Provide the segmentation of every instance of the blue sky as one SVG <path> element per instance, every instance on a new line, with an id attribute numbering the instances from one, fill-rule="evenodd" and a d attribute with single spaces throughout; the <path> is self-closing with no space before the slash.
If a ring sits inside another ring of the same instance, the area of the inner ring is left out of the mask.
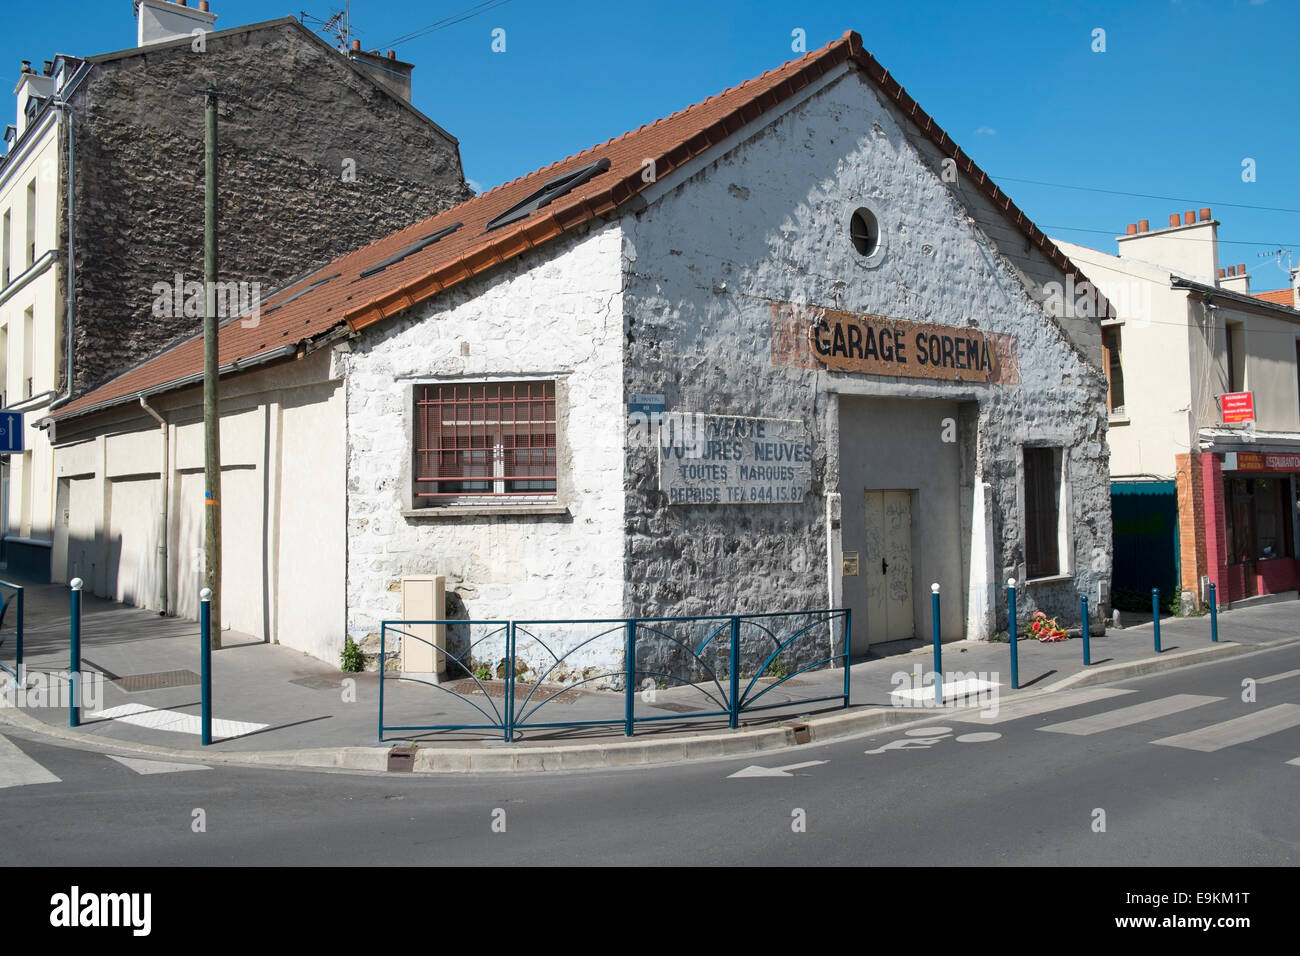
<path id="1" fill-rule="evenodd" d="M 1112 252 L 1125 223 L 1147 218 L 1156 229 L 1175 211 L 1210 205 L 1219 221 L 1222 264 L 1247 263 L 1254 291 L 1283 287 L 1287 274 L 1262 253 L 1290 247 L 1300 263 L 1300 130 L 1294 43 L 1300 36 L 1300 1 L 1288 0 L 1151 0 L 1115 2 L 1003 0 L 999 2 L 783 3 L 659 0 L 649 3 L 468 0 L 422 4 L 356 0 L 350 10 L 363 47 L 386 49 L 399 37 L 476 7 L 475 16 L 397 45 L 398 56 L 415 63 L 414 104 L 459 138 L 467 178 L 486 189 L 688 105 L 791 59 L 792 30 L 802 29 L 812 50 L 854 28 L 878 59 L 1048 234 Z M 56 52 L 87 55 L 134 46 L 135 25 L 129 0 L 65 0 L 8 9 L 0 50 L 15 79 L 22 58 L 38 64 Z M 326 18 L 343 0 L 293 0 L 293 6 L 247 0 L 212 0 L 219 29 L 301 12 Z M 493 29 L 505 30 L 505 52 L 492 52 Z M 1255 182 L 1243 182 L 1242 162 L 1255 160 Z M 1104 30 L 1105 52 L 1092 51 L 1096 29 Z M 1107 190 L 1167 198 L 1115 195 Z"/>

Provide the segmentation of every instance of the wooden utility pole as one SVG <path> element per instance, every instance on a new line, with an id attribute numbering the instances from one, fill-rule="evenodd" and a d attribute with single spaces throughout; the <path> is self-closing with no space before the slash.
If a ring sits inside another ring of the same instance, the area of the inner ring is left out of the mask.
<path id="1" fill-rule="evenodd" d="M 216 313 L 216 287 L 218 266 L 217 245 L 217 114 L 218 92 L 210 83 L 205 90 L 205 213 L 204 236 L 205 309 L 203 333 L 204 337 L 205 560 L 205 586 L 211 590 L 211 649 L 221 649 L 221 514 L 218 371 L 218 321 Z"/>

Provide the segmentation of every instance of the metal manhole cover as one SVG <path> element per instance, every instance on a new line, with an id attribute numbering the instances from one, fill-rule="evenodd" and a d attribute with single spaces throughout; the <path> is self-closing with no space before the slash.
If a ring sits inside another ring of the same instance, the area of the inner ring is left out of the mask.
<path id="1" fill-rule="evenodd" d="M 113 682 L 121 689 L 129 693 L 176 687 L 199 685 L 201 676 L 189 669 L 176 670 L 114 677 Z"/>

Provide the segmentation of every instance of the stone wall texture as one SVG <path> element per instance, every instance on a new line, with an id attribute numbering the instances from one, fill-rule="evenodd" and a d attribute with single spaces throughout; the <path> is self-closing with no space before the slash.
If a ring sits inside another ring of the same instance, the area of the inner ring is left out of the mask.
<path id="1" fill-rule="evenodd" d="M 187 41 L 97 62 L 71 101 L 75 111 L 76 293 L 74 387 L 81 393 L 178 339 L 201 331 L 202 317 L 154 315 L 154 283 L 203 279 L 204 169 L 204 96 L 195 92 L 213 83 L 221 92 L 219 115 L 219 280 L 261 283 L 262 296 L 309 269 L 469 198 L 455 140 L 409 106 L 358 73 L 345 58 L 295 23 L 282 23 L 223 37 L 211 35 L 200 53 Z M 66 209 L 61 216 L 61 239 L 66 242 Z M 355 182 L 345 178 L 345 169 L 355 170 Z"/>
<path id="2" fill-rule="evenodd" d="M 1078 620 L 1078 591 L 1095 593 L 1098 577 L 1109 577 L 1110 533 L 1104 389 L 1098 333 L 1083 320 L 1065 326 L 1043 312 L 1041 283 L 1064 278 L 1020 237 L 1014 244 L 1017 260 L 1003 256 L 955 187 L 945 183 L 910 137 L 904 123 L 857 72 L 839 73 L 795 100 L 779 118 L 765 116 L 724 151 L 625 223 L 625 393 L 665 393 L 670 410 L 804 420 L 814 445 L 812 488 L 801 505 L 669 505 L 658 487 L 655 453 L 629 450 L 626 484 L 626 604 L 628 616 L 743 613 L 825 607 L 837 600 L 837 569 L 828 572 L 827 495 L 839 491 L 841 458 L 871 451 L 839 446 L 833 393 L 974 401 L 971 414 L 960 417 L 958 438 L 971 465 L 962 483 L 988 482 L 994 558 L 981 586 L 997 586 L 999 609 L 988 625 L 1006 628 L 1004 581 L 1024 574 L 1021 445 L 1030 441 L 1065 448 L 1070 532 L 1063 580 L 1022 587 L 1020 608 Z M 772 364 L 771 304 L 788 302 L 981 330 L 1015 337 L 1020 375 L 1014 384 L 948 384 L 837 373 Z M 882 227 L 882 252 L 866 262 L 849 243 L 849 218 L 859 205 L 872 209 Z M 917 434 L 913 454 L 923 457 L 943 439 L 938 419 L 930 433 Z M 917 581 L 915 592 L 928 598 L 928 582 Z M 960 589 L 945 600 L 964 602 Z M 969 526 L 952 532 L 969 540 Z"/>

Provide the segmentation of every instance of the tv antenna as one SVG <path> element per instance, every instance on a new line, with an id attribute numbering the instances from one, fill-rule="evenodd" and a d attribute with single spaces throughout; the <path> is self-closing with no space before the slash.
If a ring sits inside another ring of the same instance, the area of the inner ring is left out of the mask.
<path id="1" fill-rule="evenodd" d="M 346 52 L 350 49 L 354 31 L 350 15 L 350 0 L 344 0 L 344 6 L 342 10 L 335 10 L 329 18 L 324 20 L 309 14 L 305 11 L 300 11 L 300 22 L 304 25 L 311 25 L 317 32 L 331 36 L 337 43 L 337 49 L 341 52 Z"/>
<path id="2" fill-rule="evenodd" d="M 1294 273 L 1296 270 L 1294 259 L 1295 254 L 1293 249 L 1286 249 L 1280 248 L 1270 251 L 1258 253 L 1258 258 L 1266 258 L 1275 259 L 1279 269 L 1289 274 Z"/>

